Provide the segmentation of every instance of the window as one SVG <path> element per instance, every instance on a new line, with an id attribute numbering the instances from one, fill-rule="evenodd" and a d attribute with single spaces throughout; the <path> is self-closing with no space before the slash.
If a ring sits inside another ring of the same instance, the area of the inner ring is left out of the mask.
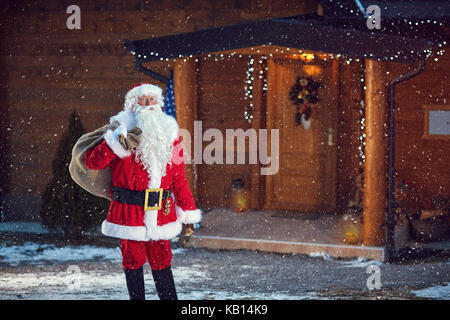
<path id="1" fill-rule="evenodd" d="M 424 127 L 425 131 L 423 137 L 423 138 L 428 139 L 437 139 L 450 140 L 450 105 L 425 105 L 424 108 L 425 114 L 424 121 L 425 119 Z"/>

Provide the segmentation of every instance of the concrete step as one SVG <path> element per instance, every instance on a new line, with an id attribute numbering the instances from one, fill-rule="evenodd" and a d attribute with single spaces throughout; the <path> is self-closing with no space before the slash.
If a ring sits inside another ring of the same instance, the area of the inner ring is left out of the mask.
<path id="1" fill-rule="evenodd" d="M 298 254 L 326 253 L 332 257 L 337 258 L 352 258 L 363 257 L 370 260 L 385 261 L 385 247 L 370 247 L 349 245 L 333 244 L 316 243 L 289 241 L 270 240 L 262 239 L 252 239 L 217 236 L 209 236 L 193 234 L 184 246 L 189 247 L 196 247 L 214 249 L 236 250 L 240 249 L 255 250 L 279 253 Z"/>

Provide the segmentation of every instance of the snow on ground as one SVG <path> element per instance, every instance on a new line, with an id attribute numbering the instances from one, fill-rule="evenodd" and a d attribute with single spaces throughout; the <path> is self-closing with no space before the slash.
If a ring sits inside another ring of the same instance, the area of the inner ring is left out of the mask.
<path id="1" fill-rule="evenodd" d="M 81 246 L 69 246 L 59 247 L 52 244 L 40 244 L 26 241 L 23 245 L 0 245 L 0 299 L 46 299 L 57 300 L 74 299 L 78 300 L 103 299 L 128 300 L 125 280 L 121 265 L 121 255 L 119 247 L 111 248 L 85 245 Z M 315 292 L 302 292 L 297 295 L 287 294 L 283 292 L 270 293 L 254 291 L 224 290 L 220 283 L 215 283 L 215 278 L 207 266 L 194 262 L 190 267 L 173 265 L 173 271 L 178 290 L 179 299 L 205 300 L 209 299 L 220 300 L 258 299 L 263 300 L 286 300 L 327 299 L 327 297 Z M 346 260 L 334 259 L 324 252 L 311 253 L 310 257 L 322 258 L 326 261 L 344 268 L 366 268 L 371 265 L 383 266 L 382 262 L 361 258 Z M 440 284 L 424 289 L 412 291 L 417 297 L 444 299 L 450 299 L 450 284 Z M 152 276 L 148 264 L 144 267 L 147 299 L 157 299 Z M 202 290 L 198 287 L 198 283 L 210 282 L 217 285 L 217 289 L 212 286 Z M 173 254 L 183 256 L 190 249 L 173 248 Z M 253 270 L 258 273 L 258 267 L 254 265 L 241 265 L 240 268 Z"/>
<path id="2" fill-rule="evenodd" d="M 328 253 L 324 252 L 313 252 L 309 254 L 310 257 L 317 258 L 321 258 L 325 260 L 330 261 L 334 260 Z"/>
<path id="3" fill-rule="evenodd" d="M 104 270 L 90 270 L 86 271 L 75 265 L 61 271 L 36 271 L 18 274 L 14 273 L 3 273 L 0 279 L 0 289 L 1 295 L 5 295 L 11 298 L 40 299 L 114 299 L 123 300 L 128 298 L 124 274 L 120 269 L 115 272 L 104 272 Z M 185 285 L 189 282 L 198 281 L 208 276 L 196 266 L 192 266 L 192 268 L 174 268 L 173 272 L 177 283 Z M 150 270 L 145 270 L 145 281 L 147 289 L 147 294 L 149 299 L 157 299 L 156 295 L 154 291 L 154 284 Z M 200 292 L 197 296 L 199 299 L 203 299 Z M 214 297 L 221 293 L 213 293 Z"/>
<path id="4" fill-rule="evenodd" d="M 31 266 L 19 273 L 13 268 L 5 268 L 10 272 L 0 272 L 0 299 L 42 299 L 71 300 L 104 299 L 127 300 L 128 298 L 124 275 L 120 266 L 111 272 L 106 272 L 102 269 L 95 270 L 85 270 L 81 261 L 112 262 L 121 265 L 121 255 L 119 247 L 110 248 L 91 246 L 87 245 L 58 247 L 51 244 L 39 244 L 31 242 L 27 242 L 22 245 L 16 245 L 10 246 L 0 245 L 0 264 L 15 267 L 20 266 Z M 202 291 L 198 290 L 186 290 L 186 292 L 178 291 L 179 299 L 191 299 L 195 300 L 212 299 L 216 300 L 233 299 L 265 299 L 288 300 L 310 299 L 314 297 L 314 293 L 301 296 L 293 296 L 280 293 L 267 294 L 255 292 L 247 293 L 240 293 L 217 290 Z M 174 277 L 179 288 L 195 288 L 197 282 L 211 279 L 211 275 L 202 265 L 194 264 L 188 267 L 180 266 L 173 266 Z M 152 276 L 148 266 L 144 266 L 147 295 L 147 299 L 157 299 Z M 172 251 L 174 255 L 183 253 L 186 249 L 175 247 Z"/>
<path id="5" fill-rule="evenodd" d="M 445 285 L 437 285 L 427 288 L 413 291 L 416 296 L 426 298 L 449 300 L 450 298 L 450 283 L 446 283 Z"/>
<path id="6" fill-rule="evenodd" d="M 42 265 L 49 262 L 65 262 L 86 260 L 109 261 L 121 261 L 121 253 L 119 247 L 111 248 L 93 246 L 89 245 L 77 246 L 68 246 L 60 247 L 50 244 L 41 244 L 30 242 L 26 242 L 22 245 L 16 245 L 10 246 L 0 245 L 0 263 L 4 263 L 12 266 L 16 266 L 22 263 L 34 265 Z M 173 249 L 173 254 L 179 253 L 186 249 L 178 248 L 180 249 Z"/>
<path id="7" fill-rule="evenodd" d="M 49 234 L 49 230 L 45 229 L 40 223 L 36 222 L 0 222 L 0 232 L 6 232 L 25 233 Z"/>
<path id="8" fill-rule="evenodd" d="M 126 288 L 124 274 L 120 272 L 108 273 L 90 270 L 88 273 L 82 271 L 77 274 L 69 271 L 55 272 L 37 272 L 17 274 L 13 273 L 3 273 L 0 279 L 0 298 L 5 299 L 68 300 L 72 299 L 81 300 L 100 299 L 129 300 Z M 201 270 L 197 264 L 189 268 L 175 267 L 173 271 L 178 290 L 178 298 L 184 300 L 213 300 L 244 299 L 297 300 L 314 298 L 314 294 L 301 296 L 293 296 L 280 293 L 267 294 L 255 292 L 247 293 L 228 292 L 220 290 L 209 290 L 205 291 L 195 290 L 179 291 L 182 288 L 195 286 L 196 282 L 201 281 L 208 277 L 208 273 Z M 154 289 L 154 284 L 150 270 L 145 271 L 146 297 L 149 301 L 158 298 Z"/>
<path id="9" fill-rule="evenodd" d="M 369 260 L 363 257 L 358 257 L 358 258 L 353 260 L 347 261 L 343 261 L 344 267 L 362 268 L 366 268 L 372 265 L 376 265 L 378 266 L 383 265 L 383 263 L 379 261 L 375 260 Z"/>
<path id="10" fill-rule="evenodd" d="M 369 260 L 363 257 L 359 257 L 355 259 L 349 260 L 337 260 L 330 256 L 328 253 L 324 252 L 313 252 L 309 254 L 309 257 L 317 258 L 321 258 L 327 261 L 335 261 L 339 263 L 343 264 L 343 267 L 364 268 L 366 268 L 372 265 L 376 265 L 378 266 L 383 265 L 383 262 L 382 262 L 375 260 Z"/>
<path id="11" fill-rule="evenodd" d="M 113 248 L 108 248 L 85 245 L 83 246 L 68 246 L 60 247 L 50 244 L 41 244 L 30 242 L 26 242 L 22 245 L 7 246 L 1 245 L 0 248 L 0 263 L 5 263 L 12 266 L 16 266 L 22 263 L 32 264 L 35 265 L 44 264 L 49 261 L 60 262 L 87 260 L 114 260 L 121 261 L 121 255 L 119 247 Z"/>

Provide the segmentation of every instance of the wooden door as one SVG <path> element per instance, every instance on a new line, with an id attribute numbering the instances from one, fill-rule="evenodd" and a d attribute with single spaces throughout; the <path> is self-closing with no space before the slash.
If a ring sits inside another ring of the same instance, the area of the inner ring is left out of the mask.
<path id="1" fill-rule="evenodd" d="M 268 71 L 267 113 L 266 124 L 268 129 L 279 129 L 279 170 L 277 174 L 266 176 L 266 190 L 264 206 L 267 209 L 282 209 L 312 212 L 331 211 L 336 210 L 336 140 L 338 95 L 337 62 L 327 62 L 319 60 L 307 66 L 300 60 L 269 59 L 268 64 Z M 323 87 L 319 89 L 319 102 L 312 105 L 312 120 L 311 127 L 307 130 L 301 125 L 297 125 L 295 119 L 296 108 L 289 99 L 289 92 L 298 76 L 306 76 L 305 69 L 314 70 L 321 70 L 321 74 L 312 75 L 313 79 L 322 83 Z"/>

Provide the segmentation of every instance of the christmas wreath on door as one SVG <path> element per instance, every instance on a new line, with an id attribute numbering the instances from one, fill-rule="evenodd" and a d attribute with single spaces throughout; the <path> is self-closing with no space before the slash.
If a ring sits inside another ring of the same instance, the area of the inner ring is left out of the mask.
<path id="1" fill-rule="evenodd" d="M 310 104 L 314 104 L 319 101 L 318 96 L 318 90 L 322 85 L 310 77 L 297 77 L 297 79 L 290 91 L 289 94 L 290 99 L 296 107 L 297 111 L 296 112 L 295 118 L 297 125 L 302 124 L 305 129 L 309 128 L 311 124 L 311 109 Z"/>

